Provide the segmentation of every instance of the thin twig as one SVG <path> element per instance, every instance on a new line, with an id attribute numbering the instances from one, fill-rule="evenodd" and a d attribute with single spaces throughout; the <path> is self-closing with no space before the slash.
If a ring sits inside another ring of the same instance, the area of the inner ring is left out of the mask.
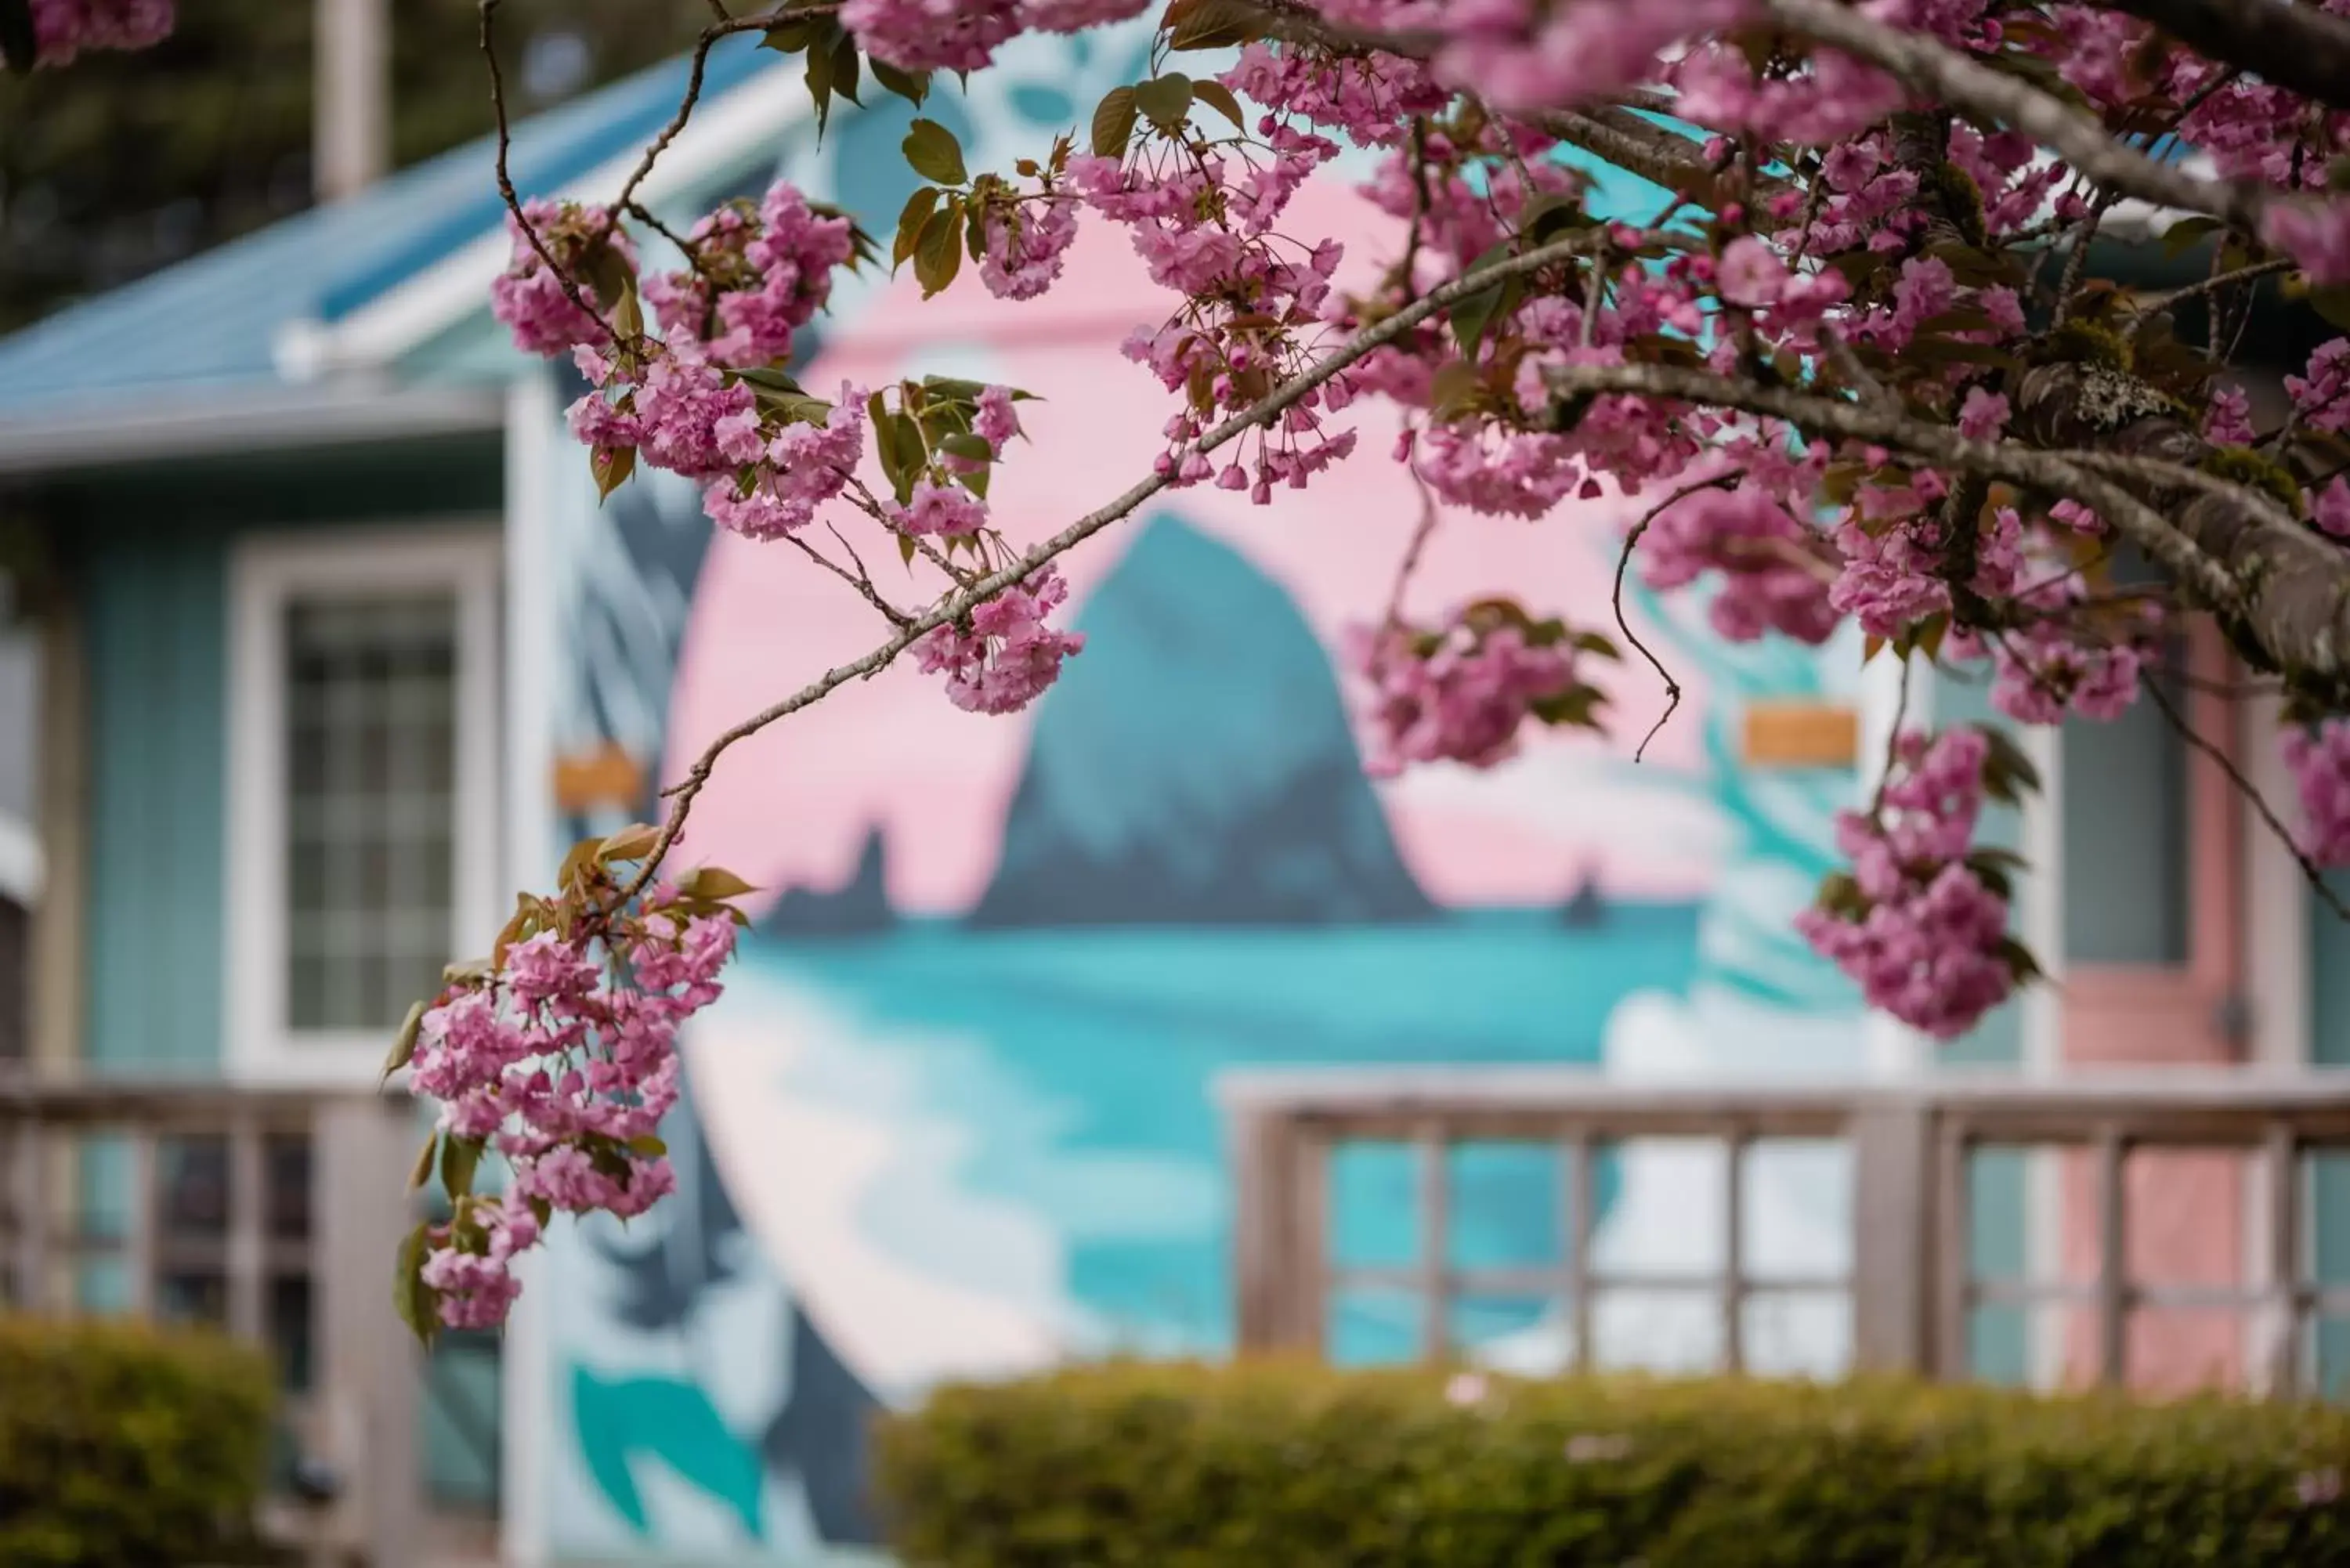
<path id="1" fill-rule="evenodd" d="M 767 31 L 785 20 L 835 9 L 830 4 L 783 7 L 752 17 L 726 19 L 713 23 L 700 34 L 691 57 L 687 86 L 673 117 L 646 149 L 608 211 L 615 217 L 633 205 L 639 186 L 649 177 L 656 162 L 687 126 L 698 104 L 704 82 L 708 57 L 715 45 L 727 36 L 749 31 Z"/>
<path id="2" fill-rule="evenodd" d="M 1617 625 L 1627 642 L 1650 664 L 1664 683 L 1668 698 L 1667 707 L 1635 750 L 1636 764 L 1644 759 L 1645 750 L 1669 720 L 1682 701 L 1683 691 L 1680 684 L 1653 650 L 1633 630 L 1624 611 L 1623 594 L 1627 572 L 1636 546 L 1654 521 L 1665 511 L 1702 489 L 1731 484 L 1740 476 L 1725 472 L 1683 485 L 1646 512 L 1626 535 L 1616 568 L 1611 600 Z"/>
<path id="3" fill-rule="evenodd" d="M 734 745 L 855 680 L 868 679 L 890 664 L 926 632 L 966 616 L 974 607 L 1029 577 L 1035 571 L 1131 513 L 1167 487 L 1179 463 L 1132 484 L 1123 494 L 1074 522 L 1017 558 L 942 598 L 863 656 L 831 669 L 802 688 L 719 733 L 697 756 L 683 779 L 661 792 L 671 803 L 656 841 L 617 901 L 623 907 L 645 890 L 679 837 L 695 800 L 705 788 L 720 758 Z M 1469 271 L 1351 337 L 1344 344 L 1252 406 L 1229 417 L 1200 438 L 1191 449 L 1203 455 L 1271 422 L 1355 363 L 1399 338 L 1438 312 L 1509 277 L 1530 274 L 1582 254 L 1596 242 L 1586 231 Z"/>
<path id="4" fill-rule="evenodd" d="M 2218 273 L 2185 286 L 2147 296 L 2135 304 L 2129 317 L 2132 321 L 2158 311 L 2168 309 L 2187 299 L 2207 293 L 2294 269 L 2299 265 L 2289 257 L 2278 257 L 2223 273 Z"/>
<path id="5" fill-rule="evenodd" d="M 1389 627 L 1400 626 L 1402 604 L 1409 583 L 1420 563 L 1426 545 L 1440 524 L 1441 515 L 1432 492 L 1415 467 L 1409 470 L 1421 498 L 1421 514 L 1398 569 L 1385 618 Z"/>
<path id="6" fill-rule="evenodd" d="M 1873 819 L 1881 816 L 1885 798 L 1891 778 L 1907 718 L 1912 691 L 1910 669 L 1906 657 L 1901 659 L 1896 704 L 1887 735 L 1884 763 L 1872 793 L 1869 815 Z"/>
<path id="7" fill-rule="evenodd" d="M 586 298 L 577 282 L 559 265 L 535 225 L 529 221 L 510 173 L 511 130 L 501 67 L 494 39 L 494 14 L 503 0 L 479 0 L 479 47 L 487 65 L 495 124 L 495 183 L 516 227 L 573 305 L 597 322 L 618 349 L 626 348 L 617 329 Z"/>
<path id="8" fill-rule="evenodd" d="M 884 598 L 868 578 L 850 571 L 824 555 L 795 533 L 786 533 L 781 536 L 818 566 L 838 576 L 893 625 L 901 628 L 910 623 L 911 618 Z"/>
<path id="9" fill-rule="evenodd" d="M 2140 685 L 2183 740 L 2220 767 L 2232 786 L 2249 800 L 2262 822 L 2286 849 L 2316 895 L 2342 919 L 2350 922 L 2350 909 L 2327 883 L 2324 870 L 2304 849 L 2257 787 L 2222 747 L 2215 744 L 2189 723 L 2162 687 L 2162 681 L 2141 677 Z"/>

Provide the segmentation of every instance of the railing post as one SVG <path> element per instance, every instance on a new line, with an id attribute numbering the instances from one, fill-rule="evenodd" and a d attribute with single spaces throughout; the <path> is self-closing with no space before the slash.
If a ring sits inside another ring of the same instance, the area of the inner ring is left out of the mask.
<path id="1" fill-rule="evenodd" d="M 1591 1249 L 1596 1224 L 1596 1166 L 1591 1138 L 1579 1133 L 1565 1144 L 1564 1154 L 1569 1185 L 1565 1211 L 1567 1215 L 1566 1289 L 1573 1345 L 1573 1366 L 1581 1372 L 1596 1369 L 1596 1310 Z"/>
<path id="2" fill-rule="evenodd" d="M 2262 1329 L 2266 1342 L 2257 1342 L 2251 1367 L 2262 1393 L 2271 1397 L 2291 1397 L 2300 1385 L 2302 1318 L 2302 1203 L 2300 1148 L 2293 1127 L 2280 1119 L 2271 1124 L 2261 1154 L 2265 1199 L 2265 1282 L 2270 1298 Z"/>
<path id="3" fill-rule="evenodd" d="M 1309 1152 L 1296 1123 L 1278 1109 L 1245 1106 L 1233 1111 L 1232 1123 L 1236 1207 L 1235 1269 L 1238 1290 L 1237 1340 L 1242 1352 L 1307 1349 L 1319 1342 L 1318 1324 L 1313 1322 L 1319 1250 L 1323 1245 L 1318 1210 L 1318 1170 L 1309 1168 Z"/>
<path id="4" fill-rule="evenodd" d="M 1871 1096 L 1863 1101 L 1852 1122 L 1855 1234 L 1852 1303 L 1855 1368 L 1866 1372 L 1918 1374 L 1929 1371 L 1934 1340 L 1929 1325 L 1929 1283 L 1936 1253 L 1930 1246 L 1944 1207 L 1934 1189 L 1932 1121 L 1925 1103 L 1915 1096 Z"/>
<path id="5" fill-rule="evenodd" d="M 1444 1360 L 1449 1354 L 1451 1307 L 1449 1272 L 1451 1195 L 1447 1134 L 1441 1123 L 1432 1123 L 1421 1131 L 1418 1143 L 1418 1195 L 1420 1222 L 1420 1267 L 1423 1315 L 1421 1328 L 1421 1357 L 1430 1365 Z"/>
<path id="6" fill-rule="evenodd" d="M 2106 1127 L 2095 1142 L 2098 1268 L 2095 1293 L 2098 1383 L 2106 1387 L 2119 1386 L 2126 1378 L 2126 1334 L 2129 1312 L 2129 1283 L 2127 1276 L 2125 1173 L 2128 1145 L 2119 1128 Z"/>
<path id="7" fill-rule="evenodd" d="M 225 1283 L 227 1326 L 231 1334 L 254 1345 L 267 1340 L 266 1168 L 263 1133 L 255 1118 L 247 1113 L 233 1119 L 227 1136 L 227 1156 Z"/>
<path id="8" fill-rule="evenodd" d="M 47 1246 L 52 1219 L 48 1199 L 47 1140 L 36 1120 L 27 1115 L 9 1126 L 9 1208 L 12 1225 L 10 1266 L 15 1303 L 19 1311 L 39 1314 L 50 1305 Z"/>
<path id="9" fill-rule="evenodd" d="M 1724 1261 L 1719 1305 L 1724 1369 L 1734 1375 L 1745 1368 L 1743 1310 L 1745 1299 L 1744 1166 L 1747 1140 L 1743 1131 L 1733 1127 L 1721 1138 L 1724 1154 Z"/>
<path id="10" fill-rule="evenodd" d="M 413 1127 L 406 1103 L 346 1098 L 321 1106 L 312 1124 L 314 1312 L 317 1315 L 318 1434 L 343 1487 L 335 1507 L 334 1533 L 342 1541 L 361 1542 L 369 1568 L 411 1568 L 419 1559 L 416 1529 L 423 1509 L 416 1417 L 421 1360 L 392 1303 L 392 1261 L 411 1220 L 405 1177 Z"/>
<path id="11" fill-rule="evenodd" d="M 129 1311 L 135 1317 L 151 1320 L 156 1314 L 158 1300 L 159 1204 L 158 1137 L 152 1126 L 143 1122 L 133 1125 L 127 1134 L 127 1210 L 125 1215 L 125 1265 Z"/>

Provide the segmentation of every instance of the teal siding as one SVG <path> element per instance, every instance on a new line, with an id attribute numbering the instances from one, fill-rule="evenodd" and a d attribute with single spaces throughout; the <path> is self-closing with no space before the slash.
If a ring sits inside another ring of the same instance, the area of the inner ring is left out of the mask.
<path id="1" fill-rule="evenodd" d="M 203 1073 L 223 1058 L 227 566 L 233 543 L 244 535 L 455 515 L 495 515 L 502 505 L 499 450 L 494 437 L 407 449 L 188 465 L 172 471 L 148 471 L 58 498 L 65 535 L 82 591 L 88 684 L 90 802 L 84 1053 L 99 1069 Z"/>
<path id="2" fill-rule="evenodd" d="M 224 649 L 226 534 L 146 524 L 108 532 L 89 556 L 85 596 L 91 703 L 90 914 L 87 1052 L 97 1064 L 197 1069 L 220 1058 L 223 993 Z"/>

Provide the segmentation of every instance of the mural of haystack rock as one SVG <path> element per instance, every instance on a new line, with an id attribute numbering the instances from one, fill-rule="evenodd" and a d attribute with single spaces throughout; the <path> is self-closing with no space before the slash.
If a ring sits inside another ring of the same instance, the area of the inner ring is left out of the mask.
<path id="1" fill-rule="evenodd" d="M 1374 457 L 1267 511 L 1203 489 L 1091 542 L 1067 563 L 1086 650 L 1030 713 L 989 722 L 957 713 L 911 669 L 892 669 L 740 748 L 699 805 L 688 849 L 772 888 L 721 1001 L 687 1041 L 692 1102 L 669 1130 L 681 1191 L 647 1220 L 563 1233 L 537 1281 L 550 1424 L 541 1502 L 559 1557 L 691 1562 L 853 1559 L 874 1541 L 860 1455 L 871 1412 L 951 1377 L 995 1376 L 1105 1351 L 1217 1355 L 1231 1345 L 1231 1190 L 1211 1085 L 1236 1067 L 1606 1062 L 1613 1071 L 1723 1071 L 1856 1054 L 1851 1002 L 1783 930 L 1791 900 L 1818 872 L 1841 783 L 1744 775 L 1732 742 L 1742 697 L 1813 692 L 1835 654 L 1690 641 L 1675 670 L 1693 699 L 1643 766 L 1600 742 L 1539 740 L 1510 768 L 1366 780 L 1332 650 L 1343 625 L 1379 614 L 1420 502 Z M 709 732 L 871 640 L 864 608 L 794 556 L 709 534 L 689 489 L 641 479 L 599 512 L 583 477 L 565 612 L 575 667 L 559 723 L 566 746 L 610 738 L 675 770 Z M 1002 514 L 1047 522 L 1145 468 L 1164 399 L 1114 344 L 1165 304 L 1117 236 L 1087 235 L 1054 296 L 1014 307 L 962 289 L 916 311 L 881 282 L 840 301 L 808 382 L 938 371 L 1009 380 L 1038 393 L 1035 452 L 996 477 Z M 1413 587 L 1428 605 L 1521 581 L 1590 625 L 1607 625 L 1616 502 L 1540 529 L 1463 516 L 1440 530 Z M 1545 1150 L 1463 1150 L 1452 1262 L 1470 1266 L 1556 1262 L 1558 1173 Z M 1668 1156 L 1631 1150 L 1603 1171 L 1601 1261 L 1635 1266 L 1706 1241 L 1714 1193 Z M 1417 1229 L 1408 1150 L 1351 1149 L 1334 1173 L 1334 1248 L 1349 1262 L 1408 1257 Z M 1462 1303 L 1455 1340 L 1503 1365 L 1547 1366 L 1565 1349 L 1542 1303 Z M 1402 1303 L 1369 1297 L 1335 1302 L 1328 1342 L 1343 1361 L 1409 1355 L 1420 1334 Z M 1757 1240 L 1808 1247 L 1826 1189 L 1804 1173 L 1757 1176 Z M 1693 1346 L 1670 1308 L 1632 1303 L 1602 1316 L 1604 1355 L 1669 1362 Z M 1055 126 L 974 95 L 958 125 L 976 166 L 1023 155 Z M 844 169 L 869 146 L 893 165 L 903 109 L 871 109 L 835 128 Z M 1118 60 L 1041 68 L 1020 90 L 1085 95 L 1132 73 Z M 884 224 L 903 195 L 902 172 L 842 175 Z M 1303 194 L 1317 233 L 1361 223 L 1344 192 Z M 1820 1340 L 1798 1323 L 1787 1342 L 1801 1360 Z"/>

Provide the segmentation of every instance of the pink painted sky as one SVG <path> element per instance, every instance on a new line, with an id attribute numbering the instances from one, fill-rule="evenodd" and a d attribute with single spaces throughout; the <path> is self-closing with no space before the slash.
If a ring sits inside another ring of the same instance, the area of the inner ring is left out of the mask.
<path id="1" fill-rule="evenodd" d="M 965 715 L 906 659 L 868 682 L 853 684 L 733 749 L 696 806 L 687 849 L 768 888 L 838 885 L 872 824 L 888 831 L 892 902 L 910 912 L 958 913 L 976 899 L 991 873 L 1032 721 Z M 1087 223 L 1055 290 L 1027 305 L 995 301 L 970 275 L 925 305 L 909 273 L 834 335 L 802 380 L 828 396 L 844 378 L 865 387 L 926 373 L 983 375 L 1039 394 L 1022 409 L 1027 433 L 993 478 L 993 514 L 1016 543 L 1031 543 L 1120 493 L 1149 471 L 1173 401 L 1149 373 L 1116 352 L 1129 328 L 1163 318 L 1172 297 L 1151 284 L 1119 231 Z M 1666 778 L 1633 794 L 1597 776 L 1606 749 L 1625 755 L 1662 703 L 1654 672 L 1629 664 L 1615 682 L 1622 738 L 1532 736 L 1525 756 L 1488 775 L 1411 779 L 1381 790 L 1401 852 L 1430 894 L 1455 906 L 1561 898 L 1589 867 L 1618 895 L 1684 896 L 1703 888 L 1711 858 Z M 706 564 L 681 659 L 665 776 L 675 777 L 715 732 L 879 641 L 887 628 L 871 607 L 792 548 L 720 533 Z M 1231 544 L 1285 587 L 1329 647 L 1345 625 L 1378 618 L 1420 511 L 1418 490 L 1388 456 L 1400 421 L 1390 405 L 1370 400 L 1346 411 L 1363 431 L 1357 457 L 1265 509 L 1211 486 L 1162 496 L 1155 503 Z M 1423 615 L 1499 588 L 1585 625 L 1608 628 L 1613 544 L 1629 508 L 1616 497 L 1569 506 L 1540 523 L 1449 514 L 1426 550 L 1406 607 Z M 1375 253 L 1392 225 L 1345 189 L 1322 185 L 1300 193 L 1289 232 L 1372 236 L 1356 254 Z M 1139 522 L 1106 530 L 1064 560 L 1077 609 L 1137 534 Z M 1704 692 L 1697 691 L 1648 753 L 1658 774 L 1697 766 Z M 844 508 L 840 526 L 900 603 L 920 597 L 869 521 Z"/>

